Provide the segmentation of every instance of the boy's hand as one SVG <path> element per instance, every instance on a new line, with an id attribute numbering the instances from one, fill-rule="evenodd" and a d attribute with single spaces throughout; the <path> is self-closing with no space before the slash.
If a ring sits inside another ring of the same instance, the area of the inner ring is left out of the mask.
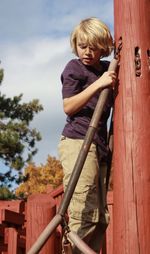
<path id="1" fill-rule="evenodd" d="M 97 80 L 99 84 L 99 88 L 101 89 L 112 86 L 113 88 L 115 84 L 115 82 L 117 77 L 115 72 L 113 71 L 106 71 L 108 72 L 104 72 L 104 74 Z"/>

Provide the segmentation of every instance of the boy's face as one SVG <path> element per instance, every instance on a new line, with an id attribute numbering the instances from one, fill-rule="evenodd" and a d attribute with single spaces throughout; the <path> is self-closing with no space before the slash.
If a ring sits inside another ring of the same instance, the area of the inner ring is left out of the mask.
<path id="1" fill-rule="evenodd" d="M 78 56 L 82 62 L 82 63 L 86 65 L 95 67 L 99 66 L 99 62 L 101 55 L 101 50 L 88 44 L 88 43 L 82 40 L 77 38 L 77 50 Z"/>

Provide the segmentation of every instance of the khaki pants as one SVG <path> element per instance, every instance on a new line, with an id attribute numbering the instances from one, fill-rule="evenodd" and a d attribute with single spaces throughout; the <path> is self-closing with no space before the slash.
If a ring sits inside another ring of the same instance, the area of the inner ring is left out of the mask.
<path id="1" fill-rule="evenodd" d="M 99 253 L 101 244 L 102 244 L 102 239 L 109 220 L 109 216 L 106 203 L 106 164 L 101 165 L 99 170 L 99 166 L 96 145 L 92 143 L 90 149 L 77 184 L 68 209 L 69 219 L 69 223 L 68 225 L 71 231 L 75 231 L 95 252 Z M 64 175 L 63 181 L 64 189 L 66 188 L 69 180 L 77 158 L 84 140 L 77 139 L 73 139 L 67 138 L 62 136 L 60 142 L 58 146 L 58 151 L 60 160 L 63 167 Z M 74 247 L 74 254 L 82 253 Z"/>

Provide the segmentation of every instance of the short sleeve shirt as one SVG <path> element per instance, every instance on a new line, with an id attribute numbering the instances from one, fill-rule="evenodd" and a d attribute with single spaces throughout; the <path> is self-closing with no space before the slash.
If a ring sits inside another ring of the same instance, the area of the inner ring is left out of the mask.
<path id="1" fill-rule="evenodd" d="M 85 65 L 78 59 L 72 59 L 66 66 L 64 70 L 61 75 L 62 89 L 62 95 L 63 99 L 68 98 L 77 94 L 84 90 L 100 77 L 108 69 L 109 61 L 101 61 L 101 71 L 99 71 L 94 68 L 90 66 Z M 68 116 L 62 134 L 67 137 L 75 139 L 84 139 L 92 117 L 95 108 L 100 94 L 100 92 L 97 92 L 80 111 L 71 116 Z M 107 122 L 110 112 L 111 107 L 113 102 L 111 88 L 109 97 L 105 106 L 103 112 L 102 116 L 99 122 L 97 130 L 94 136 L 93 143 L 98 144 L 101 149 L 102 153 L 106 153 L 107 147 L 106 149 L 107 135 Z"/>

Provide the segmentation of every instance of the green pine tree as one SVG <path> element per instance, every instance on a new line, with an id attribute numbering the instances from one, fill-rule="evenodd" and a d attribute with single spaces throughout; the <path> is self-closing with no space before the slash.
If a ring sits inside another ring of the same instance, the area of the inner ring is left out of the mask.
<path id="1" fill-rule="evenodd" d="M 11 98 L 7 97 L 0 92 L 0 160 L 10 169 L 4 174 L 0 172 L 0 182 L 1 186 L 6 185 L 10 185 L 11 181 L 15 181 L 19 183 L 23 179 L 21 169 L 25 166 L 27 162 L 31 161 L 32 157 L 36 154 L 37 151 L 36 146 L 36 142 L 41 140 L 41 136 L 39 132 L 35 128 L 31 128 L 30 125 L 35 115 L 44 109 L 37 99 L 33 99 L 33 100 L 27 103 L 21 103 L 22 98 L 22 94 Z M 1 85 L 4 75 L 3 69 L 0 69 L 0 83 Z M 16 174 L 11 175 L 14 168 L 16 173 Z"/>

